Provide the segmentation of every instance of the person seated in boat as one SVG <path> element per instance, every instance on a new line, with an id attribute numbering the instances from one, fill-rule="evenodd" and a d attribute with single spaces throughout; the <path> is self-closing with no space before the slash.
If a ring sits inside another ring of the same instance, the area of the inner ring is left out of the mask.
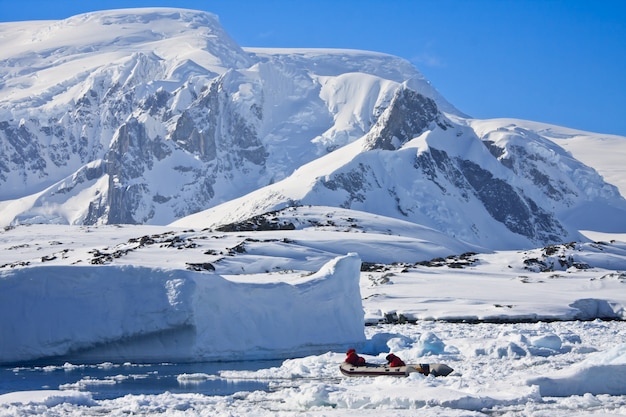
<path id="1" fill-rule="evenodd" d="M 387 362 L 390 367 L 395 367 L 406 366 L 405 362 L 400 358 L 394 354 L 390 352 L 386 357 Z"/>
<path id="2" fill-rule="evenodd" d="M 351 348 L 346 352 L 346 357 L 345 362 L 355 366 L 365 366 L 366 364 L 366 360 L 362 357 L 357 354 L 355 349 Z"/>

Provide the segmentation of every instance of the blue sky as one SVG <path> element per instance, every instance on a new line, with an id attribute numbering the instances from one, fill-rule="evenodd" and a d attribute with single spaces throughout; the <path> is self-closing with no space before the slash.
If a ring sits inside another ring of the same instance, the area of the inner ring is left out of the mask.
<path id="1" fill-rule="evenodd" d="M 188 8 L 209 11 L 219 15 L 223 28 L 242 46 L 295 47 L 330 47 L 362 49 L 389 53 L 409 59 L 446 98 L 462 111 L 478 118 L 511 117 L 540 121 L 596 132 L 626 135 L 626 0 L 386 0 L 171 0 L 167 1 L 117 0 L 60 1 L 40 0 L 0 0 L 0 21 L 60 19 L 84 12 L 115 8 L 161 6 Z"/>

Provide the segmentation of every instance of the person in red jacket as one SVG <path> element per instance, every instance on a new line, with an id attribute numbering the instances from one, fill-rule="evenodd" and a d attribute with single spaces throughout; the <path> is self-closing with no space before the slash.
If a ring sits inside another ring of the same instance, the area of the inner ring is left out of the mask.
<path id="1" fill-rule="evenodd" d="M 355 366 L 365 366 L 366 364 L 366 360 L 362 357 L 356 354 L 356 353 L 355 349 L 351 348 L 346 353 L 346 357 L 345 362 Z"/>
<path id="2" fill-rule="evenodd" d="M 400 359 L 399 357 L 392 353 L 391 353 L 386 356 L 387 363 L 388 362 L 389 367 L 396 367 L 405 366 L 405 362 Z"/>

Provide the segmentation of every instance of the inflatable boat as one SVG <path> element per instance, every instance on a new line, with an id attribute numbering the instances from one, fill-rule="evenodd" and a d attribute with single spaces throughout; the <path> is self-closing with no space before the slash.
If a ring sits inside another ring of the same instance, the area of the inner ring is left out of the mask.
<path id="1" fill-rule="evenodd" d="M 343 375 L 350 376 L 390 376 L 407 377 L 410 373 L 417 372 L 425 375 L 442 376 L 447 376 L 454 370 L 446 364 L 411 364 L 399 367 L 391 367 L 385 364 L 366 364 L 362 366 L 358 366 L 352 365 L 344 361 L 340 366 L 340 370 Z"/>

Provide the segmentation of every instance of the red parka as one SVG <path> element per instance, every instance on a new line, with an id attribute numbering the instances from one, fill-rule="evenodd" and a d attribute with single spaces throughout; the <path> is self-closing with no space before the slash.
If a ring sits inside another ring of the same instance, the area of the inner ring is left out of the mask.
<path id="1" fill-rule="evenodd" d="M 346 352 L 347 358 L 346 356 L 345 362 L 355 366 L 362 366 L 366 364 L 366 362 L 364 358 L 356 354 L 356 353 L 355 349 L 350 349 Z"/>
<path id="2" fill-rule="evenodd" d="M 386 356 L 386 358 L 390 367 L 396 367 L 405 366 L 405 363 L 398 357 L 392 353 L 390 353 L 390 354 Z"/>

